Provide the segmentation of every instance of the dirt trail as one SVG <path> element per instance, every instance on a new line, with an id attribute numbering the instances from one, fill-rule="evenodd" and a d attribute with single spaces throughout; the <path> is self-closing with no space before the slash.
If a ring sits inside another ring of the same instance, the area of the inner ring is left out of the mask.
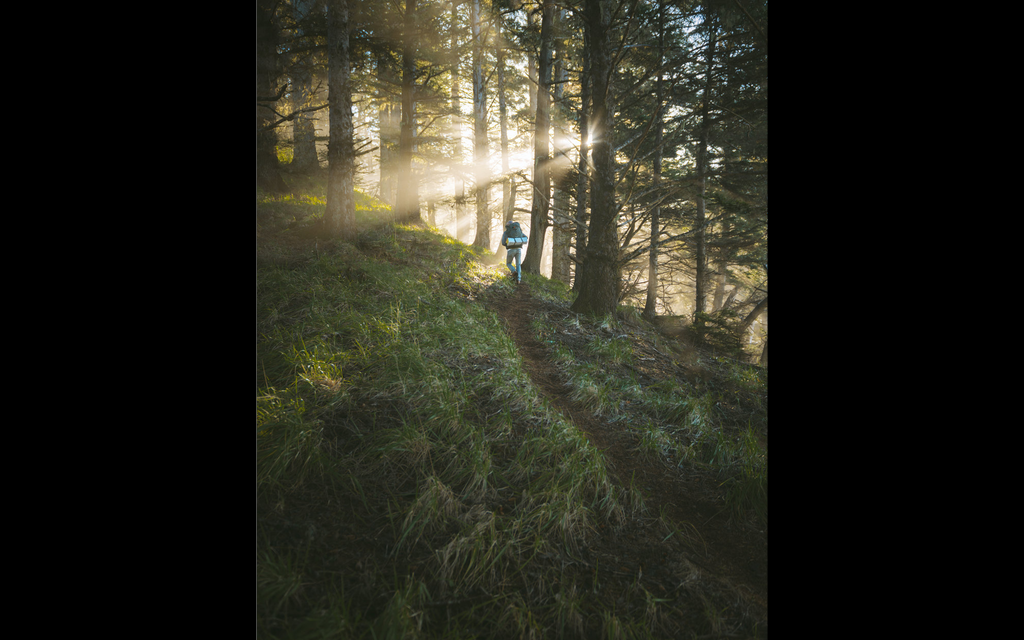
<path id="1" fill-rule="evenodd" d="M 486 305 L 500 316 L 517 345 L 526 370 L 537 388 L 563 415 L 584 432 L 593 445 L 603 452 L 613 476 L 622 486 L 628 486 L 632 480 L 640 489 L 650 513 L 655 516 L 662 513 L 684 531 L 693 531 L 692 539 L 673 546 L 674 551 L 683 554 L 688 561 L 746 596 L 752 605 L 767 612 L 767 545 L 755 535 L 731 526 L 723 504 L 715 495 L 719 483 L 715 478 L 694 469 L 670 469 L 666 465 L 646 462 L 636 455 L 634 438 L 620 426 L 611 425 L 570 399 L 570 388 L 561 378 L 545 346 L 534 338 L 530 322 L 549 305 L 530 296 L 529 285 L 523 283 L 512 293 L 491 295 Z M 635 531 L 625 534 L 626 539 L 608 540 L 608 547 L 613 553 L 622 555 L 622 563 L 641 563 L 648 573 L 669 567 L 673 558 L 659 557 L 668 551 L 660 536 Z M 667 362 L 661 372 L 674 370 L 671 363 Z"/>

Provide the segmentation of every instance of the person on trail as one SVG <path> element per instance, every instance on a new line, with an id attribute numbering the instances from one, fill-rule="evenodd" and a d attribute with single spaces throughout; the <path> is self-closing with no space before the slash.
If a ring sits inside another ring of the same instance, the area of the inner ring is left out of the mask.
<path id="1" fill-rule="evenodd" d="M 522 248 L 528 241 L 527 235 L 523 233 L 519 223 L 511 220 L 506 226 L 501 239 L 501 245 L 506 247 L 507 251 L 507 255 L 506 264 L 510 271 L 510 277 L 518 283 L 521 282 L 521 256 Z M 511 266 L 514 259 L 515 267 Z"/>

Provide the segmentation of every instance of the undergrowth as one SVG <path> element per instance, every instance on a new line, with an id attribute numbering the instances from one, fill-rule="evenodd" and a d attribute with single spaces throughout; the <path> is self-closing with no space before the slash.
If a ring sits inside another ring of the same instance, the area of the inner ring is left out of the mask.
<path id="1" fill-rule="evenodd" d="M 393 225 L 387 207 L 360 195 L 356 244 L 326 240 L 316 232 L 324 206 L 321 188 L 312 183 L 299 195 L 272 199 L 258 195 L 256 352 L 257 634 L 266 638 L 690 637 L 709 633 L 724 615 L 731 629 L 749 629 L 751 624 L 719 588 L 691 579 L 671 593 L 653 593 L 636 577 L 621 579 L 594 554 L 607 532 L 628 530 L 644 508 L 630 490 L 611 481 L 602 454 L 573 426 L 537 397 L 515 346 L 480 297 L 509 294 L 512 286 L 488 255 L 431 229 Z M 583 354 L 568 345 L 557 344 L 556 359 L 567 371 L 579 401 L 612 420 L 622 419 L 624 405 L 641 411 L 652 457 L 678 462 L 686 458 L 732 470 L 730 506 L 743 515 L 763 499 L 766 522 L 766 453 L 753 431 L 740 441 L 714 428 L 720 418 L 714 393 L 614 378 L 608 365 L 629 366 L 635 356 L 627 336 L 590 344 Z M 531 278 L 537 292 L 553 303 L 566 304 L 565 289 Z"/>

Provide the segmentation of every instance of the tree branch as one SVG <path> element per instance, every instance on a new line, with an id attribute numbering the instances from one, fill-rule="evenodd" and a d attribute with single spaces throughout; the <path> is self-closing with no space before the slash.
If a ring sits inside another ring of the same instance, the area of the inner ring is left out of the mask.
<path id="1" fill-rule="evenodd" d="M 269 110 L 279 117 L 278 120 L 258 129 L 259 132 L 264 132 L 272 129 L 285 122 L 293 120 L 300 114 L 318 111 L 327 108 L 327 104 L 315 107 L 310 107 L 296 110 L 291 113 L 286 115 L 280 113 L 268 105 L 260 104 L 260 106 Z"/>
<path id="2" fill-rule="evenodd" d="M 767 36 L 765 32 L 760 25 L 747 10 L 738 0 L 734 0 L 735 4 L 737 5 L 750 21 L 762 37 L 765 44 L 767 47 Z"/>
<path id="3" fill-rule="evenodd" d="M 265 97 L 257 96 L 256 100 L 258 103 L 263 102 L 275 102 L 283 97 L 286 92 L 287 94 L 290 84 L 286 83 L 285 85 L 281 87 L 277 95 L 272 97 Z"/>

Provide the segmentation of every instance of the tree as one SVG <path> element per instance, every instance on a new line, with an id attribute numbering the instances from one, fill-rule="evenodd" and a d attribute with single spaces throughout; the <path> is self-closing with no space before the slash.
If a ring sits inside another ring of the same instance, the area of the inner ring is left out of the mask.
<path id="1" fill-rule="evenodd" d="M 317 40 L 315 36 L 317 0 L 292 0 L 291 13 L 293 40 L 289 48 L 292 54 L 291 68 L 293 112 L 293 157 L 290 169 L 294 172 L 307 173 L 320 168 L 316 145 L 314 115 L 313 111 L 318 108 L 312 105 L 319 92 L 314 87 L 314 79 L 322 67 Z"/>
<path id="2" fill-rule="evenodd" d="M 497 44 L 496 56 L 497 60 L 497 73 L 499 108 L 499 116 L 500 138 L 502 170 L 502 227 L 512 220 L 514 209 L 514 186 L 510 173 L 508 123 L 508 114 L 506 94 L 507 87 L 506 83 L 505 54 L 506 45 L 500 29 L 501 22 L 497 21 L 499 28 L 496 40 Z"/>
<path id="3" fill-rule="evenodd" d="M 473 245 L 489 250 L 490 245 L 491 225 L 488 203 L 489 182 L 490 178 L 488 166 L 488 144 L 486 98 L 483 70 L 483 55 L 484 49 L 481 28 L 480 0 L 471 0 L 471 12 L 470 17 L 472 34 L 474 121 L 474 165 L 476 208 L 476 232 Z"/>
<path id="4" fill-rule="evenodd" d="M 534 143 L 534 179 L 530 223 L 530 242 L 522 266 L 524 273 L 540 274 L 545 235 L 548 224 L 551 191 L 550 164 L 550 115 L 553 32 L 553 20 L 555 9 L 554 0 L 541 0 L 541 35 L 540 50 L 537 63 L 538 75 Z"/>
<path id="5" fill-rule="evenodd" d="M 288 85 L 278 88 L 279 70 L 277 48 L 279 37 L 279 29 L 274 17 L 275 3 L 269 0 L 260 0 L 257 4 L 257 60 L 256 87 L 257 99 L 256 122 L 256 153 L 257 187 L 266 191 L 279 193 L 288 190 L 281 175 L 276 149 L 277 139 L 274 118 L 275 112 L 272 106 L 283 97 Z"/>
<path id="6" fill-rule="evenodd" d="M 328 26 L 327 30 L 329 102 L 330 108 L 329 170 L 325 227 L 328 233 L 350 241 L 355 237 L 354 172 L 355 162 L 351 105 L 351 65 L 350 42 L 351 0 L 330 0 L 328 8 Z"/>
<path id="7" fill-rule="evenodd" d="M 398 152 L 401 133 L 401 100 L 396 100 L 391 87 L 400 86 L 386 52 L 378 51 L 376 55 L 376 99 L 378 115 L 379 141 L 379 182 L 378 191 L 380 199 L 393 207 L 397 206 L 398 183 Z"/>
<path id="8" fill-rule="evenodd" d="M 620 278 L 619 247 L 617 227 L 616 172 L 612 136 L 614 120 L 609 104 L 610 79 L 613 69 L 610 36 L 612 8 L 608 0 L 584 0 L 584 7 L 592 87 L 592 117 L 591 130 L 595 138 L 591 141 L 594 173 L 591 183 L 591 213 L 588 243 L 582 258 L 585 265 L 579 293 L 571 308 L 574 312 L 605 315 L 617 309 Z"/>
<path id="9" fill-rule="evenodd" d="M 459 1 L 453 0 L 451 6 L 451 24 L 450 28 L 451 44 L 451 127 L 450 135 L 453 143 L 453 155 L 450 166 L 454 184 L 454 203 L 456 227 L 456 237 L 460 234 L 463 224 L 465 198 L 465 184 L 463 163 L 460 93 L 460 56 L 458 16 Z"/>
<path id="10" fill-rule="evenodd" d="M 559 7 L 555 17 L 555 60 L 553 64 L 552 119 L 555 131 L 553 168 L 551 178 L 554 191 L 552 198 L 552 279 L 560 281 L 568 285 L 570 281 L 570 247 L 574 227 L 572 214 L 569 209 L 569 185 L 567 181 L 569 174 L 566 142 L 568 138 L 565 99 L 565 87 L 568 80 L 568 71 L 567 48 L 565 41 L 565 11 Z"/>
<path id="11" fill-rule="evenodd" d="M 591 106 L 591 92 L 589 43 L 588 30 L 584 30 L 583 62 L 580 77 L 580 105 L 578 118 L 580 143 L 579 148 L 576 196 L 576 248 L 575 273 L 572 290 L 578 294 L 581 287 L 582 275 L 586 265 L 581 261 L 587 245 L 588 223 L 588 192 L 590 172 L 589 145 L 590 138 L 589 127 L 589 110 Z"/>
<path id="12" fill-rule="evenodd" d="M 742 336 L 747 331 L 751 325 L 768 307 L 768 299 L 767 296 L 762 300 L 761 300 L 740 324 L 737 328 L 737 334 Z"/>
<path id="13" fill-rule="evenodd" d="M 711 95 L 714 78 L 714 60 L 717 37 L 717 26 L 714 21 L 711 9 L 706 4 L 704 10 L 707 33 L 706 56 L 703 93 L 700 102 L 700 116 L 695 161 L 695 168 L 697 187 L 694 237 L 695 251 L 695 294 L 693 318 L 699 332 L 706 308 L 706 289 L 708 282 L 707 235 L 708 223 L 706 212 L 707 194 L 707 184 L 709 168 L 709 136 L 712 123 L 710 109 Z"/>
<path id="14" fill-rule="evenodd" d="M 261 190 L 286 190 L 277 161 L 277 135 L 294 125 L 294 169 L 314 164 L 308 116 L 314 110 L 330 106 L 329 185 L 325 228 L 340 234 L 350 231 L 351 192 L 368 163 L 359 160 L 368 111 L 355 100 L 372 93 L 380 118 L 380 196 L 393 205 L 396 221 L 419 223 L 421 191 L 431 218 L 437 202 L 449 202 L 454 178 L 455 210 L 461 210 L 468 190 L 458 184 L 468 176 L 474 183 L 476 209 L 474 245 L 489 247 L 492 224 L 488 192 L 491 184 L 489 122 L 498 121 L 501 137 L 502 220 L 509 221 L 517 210 L 514 175 L 529 187 L 530 242 L 523 268 L 538 275 L 545 267 L 546 235 L 553 224 L 552 278 L 566 280 L 573 268 L 574 309 L 600 314 L 613 310 L 627 296 L 650 318 L 685 299 L 685 312 L 700 319 L 725 311 L 740 319 L 767 293 L 760 286 L 767 257 L 767 3 L 763 0 L 702 0 L 698 3 L 661 0 L 491 0 L 407 0 L 384 4 L 336 0 L 257 1 L 257 181 Z M 469 99 L 469 75 L 472 79 L 474 170 L 461 157 L 460 115 Z M 308 97 L 328 57 L 329 106 Z M 532 148 L 533 174 L 529 179 L 513 151 Z M 572 171 L 562 177 L 558 168 L 578 140 L 579 148 Z M 350 16 L 347 28 L 338 26 L 346 7 Z M 350 32 L 347 49 L 338 36 Z M 468 217 L 457 228 L 468 231 Z M 569 255 L 574 230 L 575 255 Z"/>
<path id="15" fill-rule="evenodd" d="M 402 108 L 398 163 L 398 193 L 395 213 L 397 222 L 421 224 L 418 184 L 418 179 L 413 170 L 413 150 L 416 133 L 415 99 L 416 79 L 416 57 L 418 33 L 417 22 L 417 0 L 406 0 L 402 37 L 402 69 L 401 84 Z"/>
<path id="16" fill-rule="evenodd" d="M 690 267 L 694 282 L 692 312 L 698 333 L 706 318 L 709 301 L 712 313 L 730 311 L 725 294 L 728 283 L 738 284 L 734 271 L 756 269 L 767 261 L 767 76 L 766 5 L 758 0 L 738 0 L 731 2 L 705 0 L 693 15 L 691 41 L 699 53 L 682 82 L 684 88 L 675 96 L 685 108 L 686 131 L 693 144 L 688 148 L 693 162 L 684 182 L 690 184 L 689 204 L 684 207 Z"/>
<path id="17" fill-rule="evenodd" d="M 658 7 L 658 71 L 656 85 L 656 102 L 654 119 L 655 135 L 655 151 L 652 172 L 653 191 L 656 198 L 660 198 L 663 146 L 663 119 L 662 115 L 664 74 L 663 67 L 665 55 L 665 7 L 664 0 L 659 0 Z M 648 282 L 643 317 L 651 322 L 657 314 L 656 308 L 659 277 L 659 242 L 661 231 L 661 205 L 658 201 L 653 208 L 651 216 Z"/>

